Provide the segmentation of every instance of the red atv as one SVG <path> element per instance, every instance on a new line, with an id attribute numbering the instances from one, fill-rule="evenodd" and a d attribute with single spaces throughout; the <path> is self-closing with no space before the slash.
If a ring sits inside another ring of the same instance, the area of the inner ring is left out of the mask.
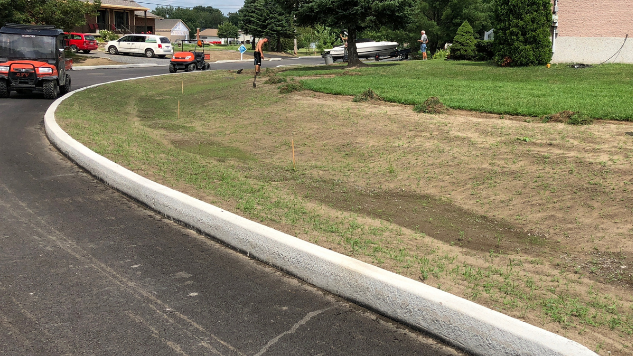
<path id="1" fill-rule="evenodd" d="M 10 97 L 12 91 L 22 94 L 30 93 L 34 91 L 42 91 L 46 99 L 55 99 L 61 94 L 65 94 L 71 90 L 71 78 L 66 71 L 72 69 L 72 60 L 66 60 L 64 53 L 64 44 L 63 31 L 52 26 L 7 24 L 0 29 L 0 97 Z"/>
<path id="2" fill-rule="evenodd" d="M 190 71 L 199 70 L 206 70 L 210 69 L 210 64 L 205 62 L 206 56 L 204 49 L 206 44 L 199 40 L 181 40 L 181 51 L 173 53 L 169 66 L 169 72 L 174 73 L 180 70 Z M 185 43 L 194 43 L 193 51 L 184 51 Z M 198 47 L 202 47 L 202 50 L 198 50 Z"/>

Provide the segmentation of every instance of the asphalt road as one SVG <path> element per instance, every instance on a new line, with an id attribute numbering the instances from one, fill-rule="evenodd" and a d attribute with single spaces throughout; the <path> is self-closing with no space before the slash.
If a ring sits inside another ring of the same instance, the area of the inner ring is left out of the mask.
<path id="1" fill-rule="evenodd" d="M 178 225 L 145 208 L 95 179 L 60 154 L 46 139 L 43 129 L 43 114 L 51 102 L 38 94 L 19 96 L 14 93 L 11 98 L 0 100 L 0 355 L 7 355 L 334 355 L 452 355 L 460 353 L 423 335 L 306 284 Z M 76 71 L 71 73 L 74 88 L 116 79 L 166 73 L 166 67 Z"/>

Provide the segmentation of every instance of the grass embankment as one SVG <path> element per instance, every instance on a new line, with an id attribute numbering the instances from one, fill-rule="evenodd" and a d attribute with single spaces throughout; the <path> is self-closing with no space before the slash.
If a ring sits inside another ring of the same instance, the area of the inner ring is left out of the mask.
<path id="1" fill-rule="evenodd" d="M 633 255 L 633 219 L 630 192 L 633 179 L 633 126 L 627 123 L 574 126 L 523 118 L 455 112 L 437 116 L 415 113 L 411 107 L 379 101 L 356 103 L 351 98 L 304 91 L 281 96 L 276 85 L 264 85 L 261 77 L 257 90 L 251 87 L 252 71 L 246 75 L 223 71 L 170 76 L 108 85 L 78 93 L 61 105 L 56 116 L 65 130 L 93 150 L 153 180 L 298 237 L 448 291 L 575 340 L 603 354 L 631 354 L 633 326 L 631 259 Z M 522 75 L 528 80 L 549 74 L 567 82 L 567 93 L 577 87 L 577 101 L 545 112 L 550 113 L 582 107 L 584 85 L 599 71 L 623 78 L 631 72 L 628 66 L 609 66 L 568 72 L 566 68 L 508 70 L 481 65 L 426 61 L 398 63 L 348 71 L 340 68 L 299 68 L 278 74 L 295 83 L 294 76 L 304 76 L 303 86 L 349 90 L 346 94 L 357 95 L 371 86 L 383 98 L 413 96 L 409 87 L 400 85 L 403 79 L 427 84 L 428 90 L 418 89 L 410 104 L 421 103 L 434 94 L 451 105 L 438 91 L 445 75 L 461 71 L 469 102 L 477 102 L 476 88 L 488 86 L 496 69 L 509 78 L 531 70 L 542 74 Z M 617 85 L 603 100 L 623 100 Z M 506 91 L 521 85 L 506 79 Z M 622 118 L 630 118 L 632 113 L 620 108 Z M 506 105 L 522 98 L 516 94 Z"/>

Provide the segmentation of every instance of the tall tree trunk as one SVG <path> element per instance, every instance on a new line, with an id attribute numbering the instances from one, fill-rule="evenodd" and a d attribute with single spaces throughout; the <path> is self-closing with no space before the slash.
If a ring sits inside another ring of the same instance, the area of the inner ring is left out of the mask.
<path id="1" fill-rule="evenodd" d="M 358 53 L 356 45 L 357 34 L 357 30 L 354 28 L 349 28 L 348 31 L 347 47 L 348 55 L 348 67 L 352 67 L 364 65 L 358 57 Z"/>

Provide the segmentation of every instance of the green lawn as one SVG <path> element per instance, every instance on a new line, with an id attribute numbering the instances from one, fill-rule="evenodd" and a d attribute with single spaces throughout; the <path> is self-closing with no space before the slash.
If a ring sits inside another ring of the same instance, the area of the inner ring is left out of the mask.
<path id="1" fill-rule="evenodd" d="M 421 104 L 430 97 L 436 96 L 446 105 L 452 108 L 502 114 L 540 116 L 557 113 L 566 110 L 583 113 L 593 118 L 633 121 L 633 97 L 630 93 L 633 86 L 633 66 L 622 64 L 610 64 L 581 69 L 574 69 L 562 64 L 550 67 L 503 68 L 482 62 L 428 60 L 418 61 L 371 63 L 370 66 L 352 70 L 360 75 L 339 75 L 332 77 L 304 80 L 303 85 L 311 90 L 340 95 L 357 95 L 370 88 L 385 100 L 405 104 Z M 283 72 L 283 76 L 309 76 L 342 73 L 343 67 L 335 65 L 331 67 L 313 68 L 299 68 Z"/>

